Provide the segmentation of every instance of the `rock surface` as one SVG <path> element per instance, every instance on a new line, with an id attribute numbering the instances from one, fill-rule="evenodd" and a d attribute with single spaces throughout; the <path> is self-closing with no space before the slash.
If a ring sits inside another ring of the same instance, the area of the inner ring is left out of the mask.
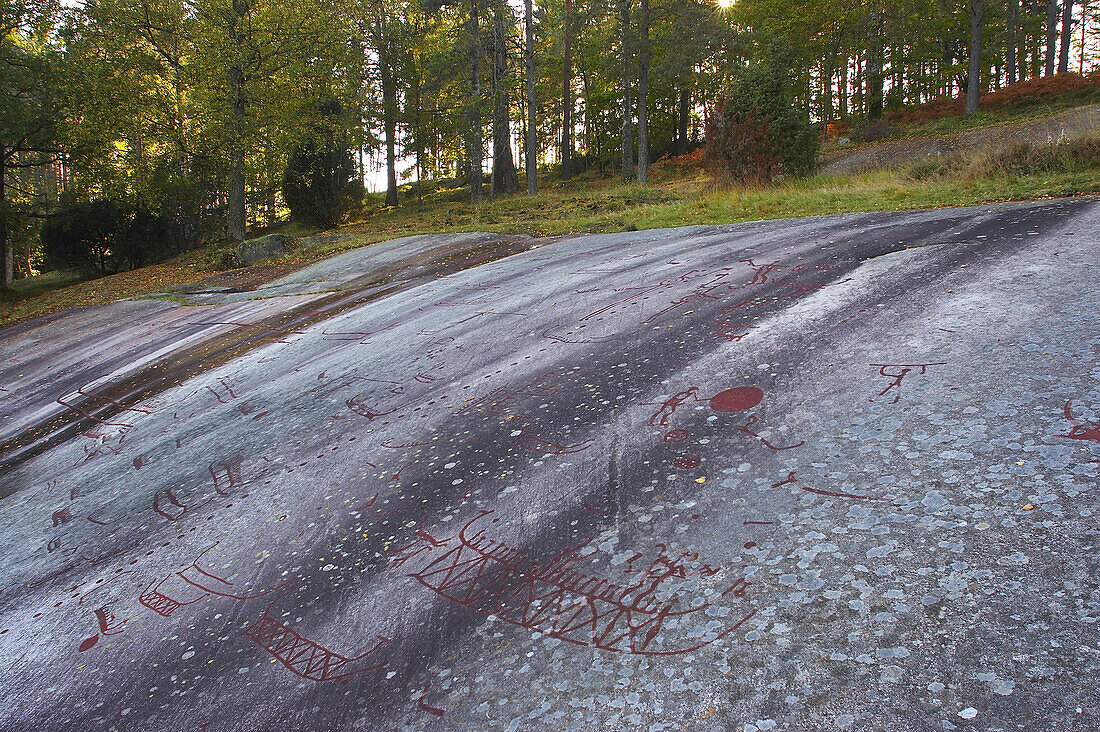
<path id="1" fill-rule="evenodd" d="M 348 252 L 251 293 L 201 293 L 199 306 L 143 301 L 82 310 L 8 329 L 0 340 L 0 685 L 0 728 L 15 730 L 443 730 L 1100 729 L 1096 527 L 1100 432 L 1100 203 L 1092 198 L 923 212 L 863 214 L 542 240 L 475 235 L 413 238 Z"/>

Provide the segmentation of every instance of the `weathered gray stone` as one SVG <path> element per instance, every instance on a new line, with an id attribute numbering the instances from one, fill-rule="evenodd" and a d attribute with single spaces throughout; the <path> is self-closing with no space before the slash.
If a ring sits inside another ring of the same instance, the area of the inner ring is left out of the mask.
<path id="1" fill-rule="evenodd" d="M 241 264 L 247 266 L 272 259 L 285 253 L 295 241 L 293 237 L 282 234 L 269 234 L 264 236 L 242 242 L 237 248 L 236 257 Z"/>

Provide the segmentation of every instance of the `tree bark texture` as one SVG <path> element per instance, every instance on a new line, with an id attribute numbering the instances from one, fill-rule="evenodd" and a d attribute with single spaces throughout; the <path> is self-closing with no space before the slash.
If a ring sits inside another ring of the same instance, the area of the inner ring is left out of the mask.
<path id="1" fill-rule="evenodd" d="M 639 58 L 638 81 L 638 151 L 637 182 L 644 185 L 647 181 L 648 155 L 648 105 L 647 82 L 650 50 L 649 27 L 649 0 L 641 0 L 639 23 Z"/>
<path id="2" fill-rule="evenodd" d="M 533 195 L 537 193 L 537 159 L 536 110 L 537 106 L 535 78 L 534 32 L 533 21 L 532 0 L 525 0 L 525 25 L 526 39 L 525 50 L 527 107 L 525 163 L 528 195 Z"/>
<path id="3" fill-rule="evenodd" d="M 970 114 L 978 111 L 980 102 L 981 84 L 981 52 L 982 38 L 983 0 L 971 0 L 970 4 L 971 18 L 971 35 L 969 53 L 969 65 L 967 83 L 966 113 Z"/>

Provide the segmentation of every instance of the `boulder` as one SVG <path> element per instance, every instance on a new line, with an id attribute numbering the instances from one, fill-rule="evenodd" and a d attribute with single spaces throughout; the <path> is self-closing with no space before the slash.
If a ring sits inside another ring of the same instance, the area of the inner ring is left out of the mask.
<path id="1" fill-rule="evenodd" d="M 236 257 L 241 266 L 249 266 L 278 257 L 285 253 L 295 241 L 293 237 L 282 234 L 271 234 L 242 242 L 237 246 Z"/>

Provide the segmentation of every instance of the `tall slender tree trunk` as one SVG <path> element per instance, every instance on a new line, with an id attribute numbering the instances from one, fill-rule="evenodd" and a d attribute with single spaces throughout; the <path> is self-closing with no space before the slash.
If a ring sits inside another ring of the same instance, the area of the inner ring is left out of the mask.
<path id="1" fill-rule="evenodd" d="M 1072 18 L 1073 0 L 1063 0 L 1061 34 L 1061 42 L 1058 63 L 1058 73 L 1066 73 L 1068 70 L 1072 31 Z"/>
<path id="2" fill-rule="evenodd" d="M 983 0 L 970 0 L 971 34 L 969 53 L 969 65 L 967 83 L 966 113 L 970 114 L 978 111 L 980 102 L 981 82 L 981 57 L 983 6 Z"/>
<path id="3" fill-rule="evenodd" d="M 1045 67 L 1046 75 L 1053 75 L 1055 71 L 1055 64 L 1057 33 L 1058 11 L 1058 4 L 1057 0 L 1047 0 L 1046 19 L 1046 48 Z"/>
<path id="4" fill-rule="evenodd" d="M 472 202 L 478 202 L 482 196 L 483 170 L 483 145 L 481 120 L 480 35 L 478 13 L 478 0 L 470 0 L 470 9 L 467 21 L 469 38 L 468 57 L 470 68 L 470 98 L 467 108 L 469 171 L 470 175 L 470 197 Z"/>
<path id="5" fill-rule="evenodd" d="M 1081 52 L 1079 60 L 1079 74 L 1084 75 L 1084 66 L 1086 51 L 1086 28 L 1087 24 L 1086 13 L 1088 9 L 1088 4 L 1082 4 L 1081 33 L 1081 40 L 1080 44 Z"/>
<path id="6" fill-rule="evenodd" d="M 525 163 L 528 195 L 535 195 L 537 191 L 537 159 L 536 108 L 534 39 L 532 0 L 524 0 L 525 8 L 525 31 L 526 35 L 525 52 L 527 108 Z"/>
<path id="7" fill-rule="evenodd" d="M 3 266 L 0 272 L 0 289 L 6 289 L 11 285 L 14 275 L 14 255 L 12 245 L 8 240 L 7 217 L 0 213 L 0 256 L 4 256 Z M 6 163 L 8 151 L 0 146 L 0 209 L 4 209 L 6 198 Z"/>
<path id="8" fill-rule="evenodd" d="M 632 118 L 633 112 L 631 88 L 632 81 L 631 76 L 632 61 L 630 30 L 630 14 L 631 0 L 618 0 L 620 15 L 620 35 L 622 75 L 622 92 L 621 107 L 622 123 L 620 136 L 621 144 L 621 168 L 623 181 L 629 181 L 634 174 L 633 157 L 633 131 Z"/>
<path id="9" fill-rule="evenodd" d="M 841 69 L 839 96 L 839 115 L 842 120 L 848 117 L 849 104 L 848 95 L 848 67 L 849 59 L 845 56 Z"/>
<path id="10" fill-rule="evenodd" d="M 639 23 L 638 119 L 638 162 L 636 177 L 638 183 L 643 184 L 647 183 L 647 173 L 649 157 L 648 118 L 648 102 L 647 83 L 650 47 L 649 28 L 650 19 L 649 14 L 649 0 L 641 0 Z"/>
<path id="11" fill-rule="evenodd" d="M 387 184 L 385 201 L 387 206 L 398 206 L 398 192 L 396 174 L 395 140 L 397 117 L 397 103 L 396 82 L 392 58 L 389 52 L 389 39 L 386 28 L 385 18 L 380 14 L 378 21 L 378 41 L 379 59 L 383 96 L 383 112 L 386 141 L 386 162 Z"/>
<path id="12" fill-rule="evenodd" d="M 512 155 L 511 146 L 508 90 L 506 77 L 507 71 L 507 56 L 504 15 L 510 12 L 504 0 L 497 0 L 494 6 L 493 47 L 493 148 L 492 193 L 510 193 L 518 190 L 518 178 Z"/>
<path id="13" fill-rule="evenodd" d="M 1008 0 L 1007 15 L 1007 36 L 1006 43 L 1008 84 L 1013 85 L 1018 81 L 1017 58 L 1017 40 L 1016 36 L 1017 28 L 1017 18 L 1019 7 L 1019 0 Z"/>
<path id="14" fill-rule="evenodd" d="M 883 72 L 885 52 L 884 40 L 885 22 L 885 16 L 881 8 L 875 7 L 871 13 L 872 42 L 868 57 L 866 70 L 867 84 L 867 107 L 869 119 L 876 120 L 882 118 L 883 106 L 883 89 L 884 85 Z"/>
<path id="15" fill-rule="evenodd" d="M 233 64 L 229 70 L 228 78 L 230 90 L 230 145 L 229 156 L 230 160 L 228 202 L 227 235 L 230 240 L 239 242 L 244 240 L 246 231 L 246 210 L 244 162 L 245 158 L 244 143 L 244 132 L 247 101 L 244 88 L 245 76 L 242 67 L 238 64 Z M 245 41 L 244 21 L 249 9 L 245 0 L 233 0 L 231 27 L 232 40 L 236 51 L 242 54 Z"/>
<path id="16" fill-rule="evenodd" d="M 691 94 L 686 80 L 680 92 L 679 101 L 678 137 L 679 143 L 679 148 L 677 152 L 682 155 L 687 153 L 689 147 L 688 132 L 690 113 L 690 98 Z"/>
<path id="17" fill-rule="evenodd" d="M 571 25 L 571 0 L 565 0 L 564 9 L 564 48 L 563 71 L 563 102 L 562 113 L 561 172 L 563 181 L 570 180 L 572 172 L 571 168 L 572 146 L 572 76 L 571 53 L 572 32 Z"/>

